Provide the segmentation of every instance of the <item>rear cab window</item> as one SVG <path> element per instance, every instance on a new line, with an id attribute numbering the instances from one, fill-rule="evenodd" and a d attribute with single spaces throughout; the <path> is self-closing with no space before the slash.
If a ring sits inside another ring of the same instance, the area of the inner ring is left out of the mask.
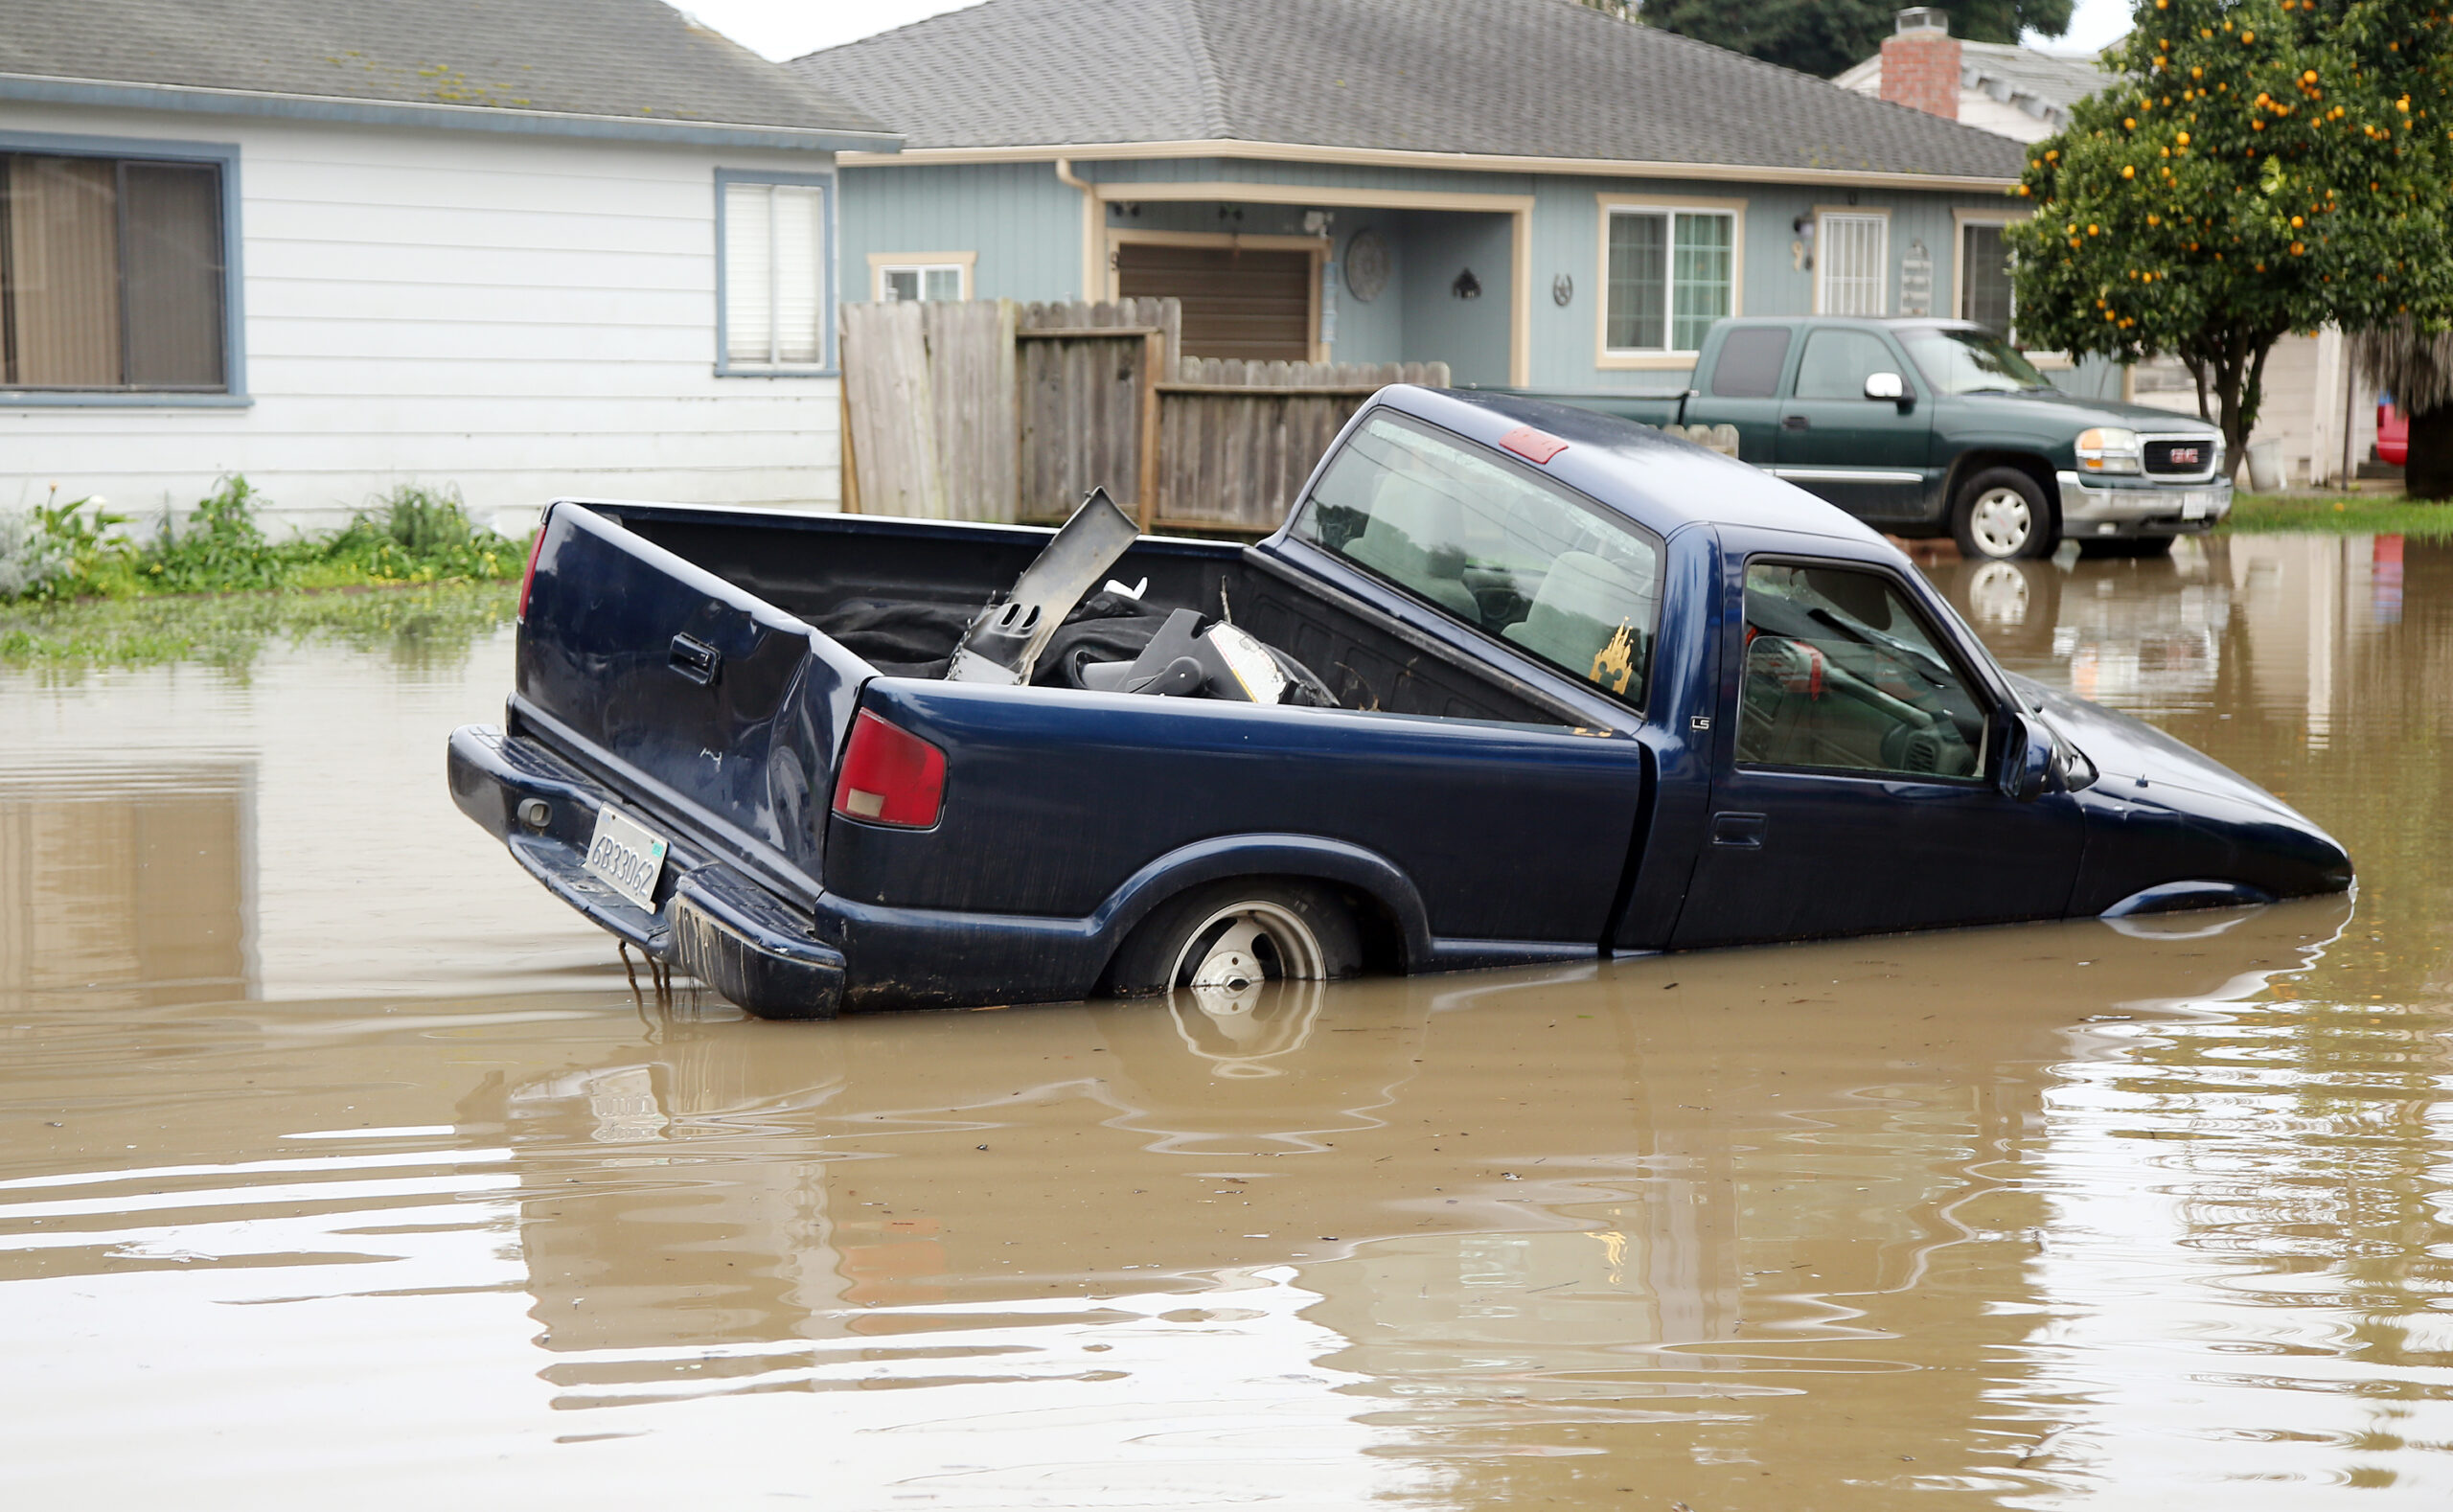
<path id="1" fill-rule="evenodd" d="M 1742 327 L 1731 330 L 1725 336 L 1709 380 L 1709 393 L 1718 398 L 1777 398 L 1792 337 L 1789 326 L 1769 327 Z"/>
<path id="2" fill-rule="evenodd" d="M 1657 538 L 1552 481 L 1430 426 L 1380 410 L 1349 436 L 1306 502 L 1293 532 L 1445 614 L 1525 652 L 1639 708 L 1643 707 L 1659 608 L 1662 553 Z"/>
<path id="3" fill-rule="evenodd" d="M 1745 591 L 1746 641 L 1735 756 L 1740 765 L 1925 779 L 1982 781 L 1985 768 L 1988 723 L 1983 701 L 1901 589 L 1880 573 L 1845 565 L 1795 561 L 1754 561 L 1747 567 Z"/>

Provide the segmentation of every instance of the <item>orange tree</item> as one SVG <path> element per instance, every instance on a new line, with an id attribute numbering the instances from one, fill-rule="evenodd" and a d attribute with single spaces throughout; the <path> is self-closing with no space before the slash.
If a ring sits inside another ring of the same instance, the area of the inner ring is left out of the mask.
<path id="1" fill-rule="evenodd" d="M 2453 22 L 2439 0 L 2141 0 L 2133 33 L 2106 55 L 2119 78 L 2075 109 L 2064 132 L 2029 147 L 2029 166 L 2012 193 L 2034 203 L 2034 215 L 2013 230 L 2019 333 L 2024 344 L 2130 362 L 2158 355 L 2177 355 L 2196 379 L 2201 416 L 2220 423 L 2231 457 L 2238 458 L 2258 414 L 2266 357 L 2280 336 L 2330 322 L 2364 331 L 2405 316 L 2438 327 L 2453 309 L 2453 252 L 2446 249 L 2448 164 L 2453 164 Z"/>

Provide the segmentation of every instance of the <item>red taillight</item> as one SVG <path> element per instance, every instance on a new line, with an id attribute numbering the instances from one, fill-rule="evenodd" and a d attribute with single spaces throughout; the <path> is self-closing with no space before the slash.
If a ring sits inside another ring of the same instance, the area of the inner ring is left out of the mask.
<path id="1" fill-rule="evenodd" d="M 833 801 L 835 813 L 872 823 L 911 828 L 933 827 L 941 811 L 946 763 L 942 750 L 864 710 L 858 717 L 846 749 Z"/>
<path id="2" fill-rule="evenodd" d="M 516 620 L 524 624 L 538 563 L 550 514 L 550 507 L 545 516 L 541 517 L 532 541 L 521 582 L 517 602 Z"/>

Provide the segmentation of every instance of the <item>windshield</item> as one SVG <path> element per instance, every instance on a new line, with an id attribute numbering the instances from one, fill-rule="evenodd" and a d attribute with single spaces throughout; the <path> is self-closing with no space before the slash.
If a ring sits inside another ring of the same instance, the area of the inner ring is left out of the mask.
<path id="1" fill-rule="evenodd" d="M 1911 329 L 1896 332 L 1924 376 L 1939 392 L 1954 395 L 1985 392 L 2010 392 L 2051 388 L 2049 381 L 2019 352 L 2001 339 L 1982 330 Z"/>
<path id="2" fill-rule="evenodd" d="M 1364 422 L 1333 459 L 1298 520 L 1295 533 L 1481 630 L 1496 635 L 1639 707 L 1642 705 L 1661 576 L 1659 549 L 1650 537 L 1559 488 L 1466 445 L 1381 410 Z"/>

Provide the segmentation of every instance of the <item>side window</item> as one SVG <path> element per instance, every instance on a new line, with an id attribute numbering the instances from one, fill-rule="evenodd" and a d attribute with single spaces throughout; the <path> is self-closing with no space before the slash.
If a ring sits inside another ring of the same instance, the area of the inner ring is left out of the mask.
<path id="1" fill-rule="evenodd" d="M 225 392 L 233 388 L 225 303 L 232 281 L 225 258 L 223 169 L 219 164 L 0 153 L 0 388 L 68 391 Z"/>
<path id="2" fill-rule="evenodd" d="M 1347 439 L 1305 505 L 1295 533 L 1436 607 L 1640 707 L 1643 700 L 1661 582 L 1660 547 L 1635 525 L 1468 444 L 1380 410 Z"/>
<path id="3" fill-rule="evenodd" d="M 1983 770 L 1986 723 L 1983 706 L 1894 585 L 1879 574 L 1847 567 L 1754 561 L 1745 578 L 1746 645 L 1736 751 L 1741 764 L 1948 778 L 1979 778 Z"/>
<path id="4" fill-rule="evenodd" d="M 721 236 L 723 254 L 720 269 L 724 372 L 821 370 L 831 357 L 830 256 L 832 238 L 825 185 L 752 179 L 719 171 Z"/>
<path id="5" fill-rule="evenodd" d="M 1740 398 L 1770 398 L 1776 396 L 1791 339 L 1791 329 L 1784 327 L 1748 327 L 1731 330 L 1723 341 L 1710 382 L 1710 392 L 1716 397 Z"/>
<path id="6" fill-rule="evenodd" d="M 1868 332 L 1840 328 L 1817 329 L 1808 334 L 1796 381 L 1796 398 L 1864 400 L 1866 378 L 1876 372 L 1903 372 L 1905 365 L 1881 338 Z"/>

